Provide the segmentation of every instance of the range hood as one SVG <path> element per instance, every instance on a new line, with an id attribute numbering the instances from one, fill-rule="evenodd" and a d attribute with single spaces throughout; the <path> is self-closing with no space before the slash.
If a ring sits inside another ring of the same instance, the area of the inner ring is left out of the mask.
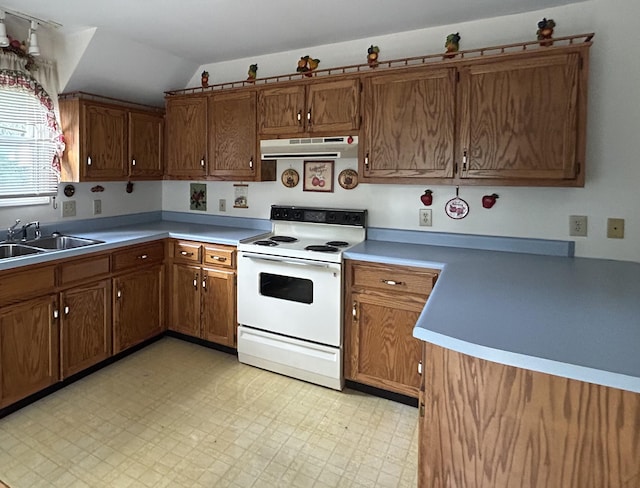
<path id="1" fill-rule="evenodd" d="M 357 158 L 357 150 L 358 136 L 337 136 L 335 137 L 321 137 L 286 139 L 264 140 L 260 141 L 261 155 L 261 159 L 266 160 L 272 160 L 299 159 L 308 160 L 348 158 Z"/>

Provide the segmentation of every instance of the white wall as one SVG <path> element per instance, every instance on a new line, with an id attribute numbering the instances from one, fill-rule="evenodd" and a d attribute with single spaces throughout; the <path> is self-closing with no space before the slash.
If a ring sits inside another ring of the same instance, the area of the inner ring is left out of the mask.
<path id="1" fill-rule="evenodd" d="M 462 187 L 459 194 L 471 204 L 470 216 L 460 221 L 453 221 L 444 214 L 444 203 L 456 193 L 454 187 L 429 185 L 434 192 L 433 217 L 433 231 L 570 240 L 576 240 L 576 255 L 640 261 L 640 201 L 638 190 L 640 171 L 635 140 L 640 136 L 640 62 L 640 32 L 635 24 L 640 15 L 640 3 L 635 0 L 592 0 L 583 3 L 535 12 L 330 45 L 302 48 L 298 51 L 200 66 L 188 86 L 198 86 L 200 71 L 208 69 L 213 83 L 244 79 L 249 64 L 258 63 L 260 77 L 292 72 L 299 57 L 308 54 L 321 59 L 321 68 L 365 62 L 366 50 L 371 43 L 381 46 L 381 60 L 440 52 L 447 33 L 460 31 L 463 49 L 534 39 L 537 21 L 543 17 L 552 18 L 557 22 L 556 36 L 596 32 L 591 51 L 586 186 L 578 189 L 558 188 Z M 278 181 L 273 183 L 250 183 L 249 209 L 228 209 L 227 214 L 266 218 L 271 203 L 359 207 L 370 210 L 370 226 L 420 230 L 426 230 L 418 226 L 419 197 L 427 187 L 423 185 L 360 185 L 355 190 L 345 191 L 338 186 L 333 194 L 316 194 L 302 191 L 300 186 L 288 190 Z M 188 182 L 165 182 L 163 189 L 163 209 L 188 211 Z M 209 213 L 217 213 L 217 198 L 227 198 L 228 208 L 233 196 L 232 183 L 208 183 Z M 588 238 L 570 238 L 568 234 L 568 215 L 588 215 Z M 606 217 L 625 218 L 625 238 L 621 240 L 606 238 Z M 480 203 L 481 195 L 497 192 L 501 196 L 493 210 L 484 210 Z M 336 176 L 341 169 L 357 167 L 356 161 L 337 161 Z M 278 180 L 281 173 L 290 163 L 278 165 Z M 293 165 L 301 173 L 299 163 Z"/>

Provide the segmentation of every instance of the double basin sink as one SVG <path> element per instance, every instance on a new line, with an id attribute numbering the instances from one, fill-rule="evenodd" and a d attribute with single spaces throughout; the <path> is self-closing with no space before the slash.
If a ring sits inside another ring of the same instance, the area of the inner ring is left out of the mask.
<path id="1" fill-rule="evenodd" d="M 53 251 L 71 249 L 103 243 L 102 241 L 66 235 L 55 234 L 28 241 L 12 242 L 0 242 L 0 259 L 44 253 Z"/>

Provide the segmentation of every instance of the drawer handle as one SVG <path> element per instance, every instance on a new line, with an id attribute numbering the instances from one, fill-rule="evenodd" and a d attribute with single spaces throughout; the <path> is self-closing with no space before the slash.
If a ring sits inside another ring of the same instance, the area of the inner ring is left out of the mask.
<path id="1" fill-rule="evenodd" d="M 214 255 L 209 256 L 214 260 L 222 262 L 224 262 L 228 259 L 225 257 L 218 256 Z"/>
<path id="2" fill-rule="evenodd" d="M 392 286 L 396 286 L 403 285 L 404 283 L 400 281 L 388 280 L 382 279 L 381 282 L 388 285 Z"/>
<path id="3" fill-rule="evenodd" d="M 189 257 L 193 256 L 194 253 L 193 252 L 181 251 L 180 254 L 184 256 L 189 256 Z"/>
<path id="4" fill-rule="evenodd" d="M 143 254 L 139 256 L 138 255 L 138 259 L 142 259 L 143 260 L 148 258 L 148 255 L 147 254 Z"/>

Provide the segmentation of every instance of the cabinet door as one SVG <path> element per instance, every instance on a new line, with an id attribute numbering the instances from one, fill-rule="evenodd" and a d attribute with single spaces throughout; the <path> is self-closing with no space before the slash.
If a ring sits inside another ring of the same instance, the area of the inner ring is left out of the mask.
<path id="1" fill-rule="evenodd" d="M 171 320 L 169 328 L 172 330 L 196 337 L 200 337 L 201 324 L 200 319 L 201 312 L 200 301 L 201 271 L 199 266 L 182 265 L 174 264 L 172 271 L 172 277 Z"/>
<path id="2" fill-rule="evenodd" d="M 115 278 L 113 282 L 114 305 L 113 310 L 114 317 L 113 346 L 114 355 L 162 332 L 163 282 L 163 266 L 145 269 L 128 275 Z"/>
<path id="3" fill-rule="evenodd" d="M 62 379 L 72 375 L 109 357 L 112 349 L 112 329 L 110 307 L 111 293 L 111 284 L 109 279 L 92 284 L 72 289 L 61 293 L 60 302 L 60 333 L 61 365 Z"/>
<path id="4" fill-rule="evenodd" d="M 207 97 L 175 98 L 168 98 L 166 106 L 166 134 L 167 146 L 166 173 L 171 176 L 198 177 L 207 175 Z"/>
<path id="5" fill-rule="evenodd" d="M 312 133 L 323 132 L 332 132 L 335 136 L 339 131 L 350 132 L 359 129 L 359 79 L 310 84 L 307 89 L 307 112 L 305 116 L 308 131 Z"/>
<path id="6" fill-rule="evenodd" d="M 202 332 L 201 337 L 206 340 L 232 347 L 236 347 L 236 296 L 235 273 L 232 271 L 202 268 Z"/>
<path id="7" fill-rule="evenodd" d="M 353 311 L 350 324 L 352 340 L 350 351 L 350 379 L 384 389 L 393 391 L 418 398 L 421 377 L 418 372 L 418 365 L 422 357 L 420 341 L 412 336 L 412 332 L 419 315 L 424 306 L 424 301 L 412 300 L 402 296 L 374 296 L 355 292 L 352 296 Z"/>
<path id="8" fill-rule="evenodd" d="M 282 135 L 289 134 L 294 135 L 305 131 L 304 121 L 305 113 L 305 87 L 301 85 L 292 86 L 263 89 L 259 91 L 259 133 L 267 135 Z"/>
<path id="9" fill-rule="evenodd" d="M 365 80 L 364 87 L 363 153 L 364 158 L 361 162 L 361 172 L 365 180 L 388 179 L 409 181 L 416 178 L 447 178 L 453 176 L 454 161 L 455 97 L 455 69 L 421 68 L 402 73 L 371 76 Z"/>
<path id="10" fill-rule="evenodd" d="M 538 179 L 575 179 L 577 174 L 576 147 L 578 128 L 578 108 L 580 60 L 578 53 L 540 57 L 532 57 L 470 66 L 461 70 L 461 93 L 460 158 L 463 163 L 461 178 L 497 178 L 527 180 Z"/>
<path id="11" fill-rule="evenodd" d="M 4 308 L 0 314 L 0 407 L 8 405 L 57 382 L 59 378 L 59 338 L 57 322 L 54 318 L 54 311 L 56 304 L 56 297 L 51 295 L 24 302 L 14 306 Z"/>
<path id="12" fill-rule="evenodd" d="M 83 104 L 84 121 L 82 125 L 84 133 L 84 148 L 85 154 L 83 160 L 85 170 L 84 175 L 87 179 L 94 180 L 125 179 L 127 175 L 127 112 L 123 109 L 99 105 Z"/>
<path id="13" fill-rule="evenodd" d="M 211 158 L 209 166 L 209 174 L 223 178 L 241 180 L 250 180 L 255 179 L 259 159 L 256 121 L 256 109 L 257 103 L 255 91 L 243 91 L 232 93 L 217 94 L 209 98 L 209 145 Z"/>
<path id="14" fill-rule="evenodd" d="M 138 112 L 129 112 L 128 163 L 130 166 L 130 174 L 132 177 L 147 178 L 154 178 L 161 177 L 163 172 L 163 153 L 162 149 L 163 141 L 164 119 L 162 115 L 158 115 Z"/>

